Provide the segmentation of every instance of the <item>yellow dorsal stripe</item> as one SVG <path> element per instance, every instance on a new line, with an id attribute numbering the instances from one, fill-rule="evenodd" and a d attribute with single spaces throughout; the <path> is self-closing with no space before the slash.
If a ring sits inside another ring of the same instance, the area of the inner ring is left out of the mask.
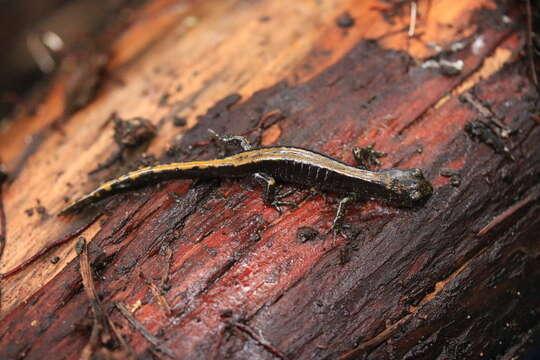
<path id="1" fill-rule="evenodd" d="M 380 174 L 376 174 L 372 172 L 350 166 L 320 154 L 298 148 L 286 147 L 272 147 L 243 152 L 235 155 L 220 159 L 201 161 L 195 161 L 165 164 L 144 168 L 127 174 L 103 185 L 111 185 L 118 182 L 136 178 L 147 173 L 153 173 L 188 170 L 196 168 L 203 169 L 211 167 L 230 166 L 240 166 L 256 162 L 267 161 L 284 161 L 288 160 L 308 164 L 313 164 L 320 167 L 323 167 L 349 177 L 359 178 L 368 181 L 373 181 L 380 180 Z"/>

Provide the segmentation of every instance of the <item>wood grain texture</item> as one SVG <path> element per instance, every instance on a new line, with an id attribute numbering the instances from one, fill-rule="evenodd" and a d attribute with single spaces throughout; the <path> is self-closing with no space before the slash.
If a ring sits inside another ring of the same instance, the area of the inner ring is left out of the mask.
<path id="1" fill-rule="evenodd" d="M 50 123 L 61 114 L 64 77 L 59 77 L 34 115 L 14 120 L 0 135 L 1 157 L 11 170 L 20 165 L 22 170 L 2 193 L 8 221 L 6 250 L 0 264 L 3 274 L 48 243 L 79 226 L 96 211 L 104 213 L 85 233 L 103 307 L 129 338 L 129 343 L 142 358 L 152 357 L 151 346 L 129 326 L 113 304 L 120 301 L 136 311 L 132 314 L 180 358 L 272 359 L 274 355 L 251 339 L 227 329 L 223 314 L 244 322 L 291 358 L 467 358 L 505 356 L 524 349 L 540 325 L 537 283 L 540 277 L 539 217 L 540 127 L 530 117 L 530 109 L 539 96 L 527 77 L 526 62 L 520 56 L 524 38 L 521 9 L 511 2 L 471 1 L 420 1 L 415 39 L 407 38 L 410 3 L 369 1 L 232 1 L 150 2 L 136 15 L 124 33 L 110 45 L 107 74 L 94 100 L 63 123 L 61 131 L 50 130 Z M 118 148 L 113 139 L 113 124 L 108 120 L 114 111 L 123 118 L 141 116 L 150 119 L 159 130 L 148 151 L 164 161 L 212 158 L 217 153 L 213 147 L 189 147 L 208 140 L 208 127 L 222 133 L 259 135 L 264 145 L 280 144 L 306 147 L 352 163 L 351 148 L 373 144 L 390 155 L 382 159 L 384 167 L 420 167 L 434 184 L 436 192 L 424 207 L 410 210 L 396 209 L 374 202 L 355 205 L 349 210 L 350 239 L 326 237 L 337 203 L 299 189 L 293 196 L 300 206 L 281 214 L 263 204 L 259 188 L 246 180 L 200 183 L 173 181 L 115 197 L 108 205 L 66 219 L 54 216 L 65 204 L 63 196 L 76 197 L 92 189 L 105 178 L 125 172 L 129 162 L 93 176 L 86 175 Z M 61 358 L 77 358 L 90 337 L 90 303 L 84 293 L 72 243 L 55 251 L 14 277 L 2 281 L 1 317 L 0 358 L 39 358 L 49 351 Z M 467 91 L 484 104 L 509 128 L 519 130 L 504 141 L 515 158 L 514 162 L 466 136 L 464 126 L 482 115 L 459 96 Z M 459 40 L 466 46 L 448 57 L 465 62 L 458 76 L 445 76 L 419 65 L 436 51 L 426 43 L 435 42 L 447 48 Z M 165 310 L 139 273 L 159 283 L 167 260 L 165 248 L 172 248 Z M 295 237 L 300 226 L 311 226 L 321 235 L 304 244 Z M 256 130 L 261 117 L 278 110 L 284 118 L 266 129 Z M 439 173 L 444 167 L 459 171 L 462 185 L 455 187 Z M 354 26 L 343 30 L 335 21 L 346 10 L 355 20 Z M 34 151 L 24 159 L 26 136 L 42 136 Z M 37 198 L 51 216 L 27 215 L 24 210 L 35 206 Z M 508 208 L 507 217 L 482 236 L 476 234 Z M 176 115 L 187 118 L 187 125 L 177 129 L 171 122 Z M 187 151 L 165 152 L 171 143 Z M 55 265 L 49 261 L 54 255 L 62 259 Z"/>

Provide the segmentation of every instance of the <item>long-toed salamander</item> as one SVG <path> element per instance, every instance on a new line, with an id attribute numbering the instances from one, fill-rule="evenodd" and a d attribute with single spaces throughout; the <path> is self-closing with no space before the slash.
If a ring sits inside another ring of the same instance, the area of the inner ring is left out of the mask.
<path id="1" fill-rule="evenodd" d="M 61 214 L 78 210 L 87 205 L 117 193 L 148 183 L 170 179 L 193 178 L 230 178 L 252 176 L 264 186 L 264 197 L 267 203 L 276 205 L 275 180 L 311 186 L 322 190 L 346 194 L 345 198 L 341 200 L 333 226 L 338 226 L 343 219 L 345 206 L 349 201 L 357 199 L 378 199 L 400 207 L 411 207 L 425 201 L 432 193 L 432 187 L 429 181 L 425 179 L 420 169 L 388 169 L 373 171 L 357 168 L 319 153 L 301 148 L 284 146 L 253 149 L 245 138 L 238 136 L 217 137 L 222 142 L 239 142 L 244 151 L 221 159 L 173 163 L 147 167 L 129 173 L 105 183 L 65 208 Z"/>

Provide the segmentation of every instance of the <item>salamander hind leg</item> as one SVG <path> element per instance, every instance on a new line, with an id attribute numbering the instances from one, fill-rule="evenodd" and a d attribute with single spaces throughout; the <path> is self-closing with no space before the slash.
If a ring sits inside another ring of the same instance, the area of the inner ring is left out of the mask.
<path id="1" fill-rule="evenodd" d="M 352 195 L 347 196 L 340 200 L 336 214 L 332 223 L 332 225 L 328 232 L 333 232 L 333 243 L 335 243 L 335 238 L 338 233 L 345 237 L 348 237 L 343 233 L 344 227 L 345 229 L 344 221 L 346 213 L 347 206 L 354 202 L 358 200 L 354 194 L 350 194 Z"/>
<path id="2" fill-rule="evenodd" d="M 365 169 L 370 169 L 377 166 L 381 165 L 379 158 L 386 157 L 388 153 L 374 149 L 374 144 L 363 147 L 358 146 L 353 148 L 352 152 L 356 162 L 358 168 Z"/>
<path id="3" fill-rule="evenodd" d="M 296 203 L 289 202 L 280 200 L 292 193 L 290 192 L 283 194 L 277 194 L 277 187 L 275 179 L 267 174 L 258 172 L 253 175 L 256 181 L 263 186 L 263 197 L 265 201 L 268 205 L 274 207 L 280 214 L 282 211 L 280 206 L 296 206 Z"/>
<path id="4" fill-rule="evenodd" d="M 214 137 L 214 141 L 216 141 L 221 153 L 225 154 L 226 152 L 227 145 L 231 144 L 237 144 L 241 147 L 243 151 L 249 151 L 254 149 L 254 147 L 247 138 L 243 136 L 229 135 L 221 135 L 211 129 L 207 129 Z"/>

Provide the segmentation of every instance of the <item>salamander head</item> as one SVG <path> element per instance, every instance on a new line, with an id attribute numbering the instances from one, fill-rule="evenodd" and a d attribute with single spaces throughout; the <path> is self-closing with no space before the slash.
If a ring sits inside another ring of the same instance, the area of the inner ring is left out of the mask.
<path id="1" fill-rule="evenodd" d="M 389 202 L 396 206 L 403 207 L 412 207 L 423 203 L 433 194 L 433 188 L 431 184 L 423 175 L 422 170 L 414 168 L 405 170 L 397 169 L 390 169 L 384 172 L 389 177 L 390 183 L 385 187 L 390 191 Z"/>

